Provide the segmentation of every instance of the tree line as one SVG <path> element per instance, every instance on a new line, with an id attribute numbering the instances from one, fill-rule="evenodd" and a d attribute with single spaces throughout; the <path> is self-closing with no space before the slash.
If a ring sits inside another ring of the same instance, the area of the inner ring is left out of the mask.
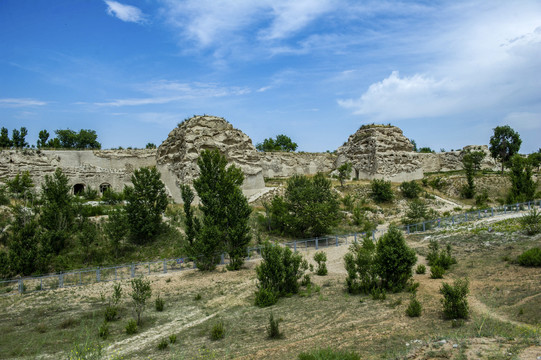
<path id="1" fill-rule="evenodd" d="M 50 133 L 46 130 L 40 130 L 36 146 L 39 149 L 43 148 L 64 149 L 101 149 L 101 145 L 97 140 L 97 135 L 95 130 L 86 129 L 82 129 L 78 132 L 68 129 L 59 129 L 55 131 L 56 137 L 50 139 Z M 18 130 L 14 128 L 10 139 L 8 129 L 3 126 L 0 130 L 0 148 L 29 148 L 30 144 L 26 140 L 26 136 L 28 135 L 28 131 L 26 127 L 22 127 Z"/>

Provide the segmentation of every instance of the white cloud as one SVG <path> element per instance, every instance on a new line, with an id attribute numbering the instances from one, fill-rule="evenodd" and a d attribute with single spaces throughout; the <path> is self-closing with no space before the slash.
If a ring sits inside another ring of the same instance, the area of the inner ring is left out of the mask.
<path id="1" fill-rule="evenodd" d="M 47 104 L 47 102 L 42 101 L 33 99 L 23 98 L 3 98 L 5 99 L 0 99 L 0 107 L 24 107 L 39 106 L 43 106 Z"/>
<path id="2" fill-rule="evenodd" d="M 146 21 L 145 16 L 140 9 L 134 6 L 122 4 L 118 2 L 110 0 L 104 0 L 108 7 L 107 12 L 108 14 L 126 22 L 143 23 Z"/>

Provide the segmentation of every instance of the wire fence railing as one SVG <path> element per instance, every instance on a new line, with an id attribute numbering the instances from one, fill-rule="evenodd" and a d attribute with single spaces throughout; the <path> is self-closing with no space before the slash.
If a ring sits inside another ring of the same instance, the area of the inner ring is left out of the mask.
<path id="1" fill-rule="evenodd" d="M 11 295 L 21 293 L 28 293 L 54 289 L 88 285 L 98 283 L 130 279 L 137 277 L 187 271 L 197 269 L 197 258 L 189 257 L 178 258 L 93 268 L 81 269 L 65 272 L 5 280 L 0 281 L 0 295 Z M 432 230 L 443 227 L 447 227 L 490 217 L 500 216 L 535 209 L 541 209 L 541 200 L 532 201 L 467 212 L 462 214 L 430 220 L 415 224 L 407 224 L 398 228 L 408 234 Z M 317 250 L 321 248 L 336 247 L 357 243 L 367 235 L 375 241 L 385 232 L 381 230 L 375 230 L 370 233 L 355 233 L 327 236 L 293 241 L 281 244 L 296 252 L 300 251 Z M 263 246 L 247 247 L 246 261 L 260 259 Z M 226 253 L 215 254 L 215 263 L 222 265 L 228 265 L 230 260 Z"/>

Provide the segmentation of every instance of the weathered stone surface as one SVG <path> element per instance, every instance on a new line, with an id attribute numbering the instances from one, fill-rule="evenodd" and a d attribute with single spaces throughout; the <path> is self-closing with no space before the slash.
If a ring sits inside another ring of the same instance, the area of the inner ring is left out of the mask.
<path id="1" fill-rule="evenodd" d="M 313 175 L 319 172 L 328 173 L 334 169 L 334 164 L 336 160 L 336 155 L 328 153 L 298 153 L 276 152 L 259 152 L 259 161 L 263 171 L 264 178 L 285 178 L 290 177 L 296 174 L 309 175 Z"/>
<path id="2" fill-rule="evenodd" d="M 441 172 L 461 170 L 463 169 L 462 160 L 463 155 L 468 151 L 482 151 L 485 153 L 485 157 L 481 163 L 481 168 L 489 170 L 498 170 L 501 165 L 498 161 L 491 157 L 490 152 L 487 145 L 468 145 L 461 150 L 438 153 L 421 153 L 417 154 L 424 172 Z"/>
<path id="3" fill-rule="evenodd" d="M 175 199 L 180 201 L 180 184 L 191 184 L 199 175 L 199 169 L 197 165 L 197 160 L 203 150 L 208 149 L 217 149 L 227 158 L 229 162 L 241 168 L 245 175 L 243 189 L 246 194 L 265 188 L 261 165 L 259 163 L 260 157 L 250 138 L 240 130 L 236 129 L 223 118 L 205 115 L 203 116 L 195 116 L 183 122 L 169 134 L 168 138 L 159 146 L 156 160 L 158 165 L 165 168 L 175 179 L 176 189 L 170 189 Z"/>
<path id="4" fill-rule="evenodd" d="M 336 168 L 346 162 L 351 163 L 354 170 L 353 177 L 360 179 L 382 179 L 399 182 L 423 178 L 423 171 L 421 164 L 413 150 L 413 146 L 409 140 L 403 135 L 402 130 L 394 126 L 372 125 L 364 125 L 355 134 L 351 135 L 346 143 L 337 150 Z"/>

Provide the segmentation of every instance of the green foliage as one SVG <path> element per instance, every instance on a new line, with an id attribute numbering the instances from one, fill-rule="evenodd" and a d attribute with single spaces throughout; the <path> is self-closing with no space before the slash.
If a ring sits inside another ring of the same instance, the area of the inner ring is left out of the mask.
<path id="1" fill-rule="evenodd" d="M 433 153 L 436 152 L 429 147 L 422 147 L 417 151 L 420 153 Z"/>
<path id="2" fill-rule="evenodd" d="M 193 210 L 191 205 L 194 199 L 195 195 L 194 193 L 188 185 L 181 185 L 181 194 L 183 202 L 184 213 L 185 213 L 186 238 L 190 247 L 193 246 L 194 241 L 196 236 L 200 229 L 199 219 L 194 216 Z"/>
<path id="3" fill-rule="evenodd" d="M 158 344 L 157 348 L 160 350 L 164 350 L 168 347 L 169 343 L 168 339 L 166 338 L 162 338 L 160 342 Z"/>
<path id="4" fill-rule="evenodd" d="M 519 265 L 529 267 L 541 267 L 541 249 L 540 247 L 536 247 L 528 250 L 524 252 L 519 256 L 518 255 L 517 261 Z"/>
<path id="5" fill-rule="evenodd" d="M 444 297 L 441 301 L 443 305 L 443 314 L 445 319 L 467 319 L 469 315 L 469 308 L 467 298 L 469 291 L 469 284 L 467 279 L 457 279 L 452 286 L 444 282 L 440 288 L 440 292 Z"/>
<path id="6" fill-rule="evenodd" d="M 422 310 L 422 306 L 418 300 L 417 299 L 415 295 L 411 295 L 410 301 L 406 310 L 406 315 L 410 317 L 419 317 L 421 314 Z"/>
<path id="7" fill-rule="evenodd" d="M 118 256 L 119 254 L 122 243 L 126 236 L 129 230 L 129 225 L 127 221 L 127 217 L 125 211 L 121 209 L 116 209 L 109 213 L 107 221 L 104 226 L 104 233 L 109 242 L 115 256 Z"/>
<path id="8" fill-rule="evenodd" d="M 426 272 L 426 266 L 423 264 L 419 264 L 416 269 L 416 273 L 419 274 L 425 274 Z"/>
<path id="9" fill-rule="evenodd" d="M 541 233 L 541 212 L 534 207 L 531 211 L 521 217 L 520 222 L 525 232 L 529 235 L 533 235 Z"/>
<path id="10" fill-rule="evenodd" d="M 0 147 L 3 148 L 9 148 L 12 146 L 12 142 L 10 138 L 9 137 L 9 133 L 7 128 L 3 127 L 2 127 L 0 131 Z"/>
<path id="11" fill-rule="evenodd" d="M 377 300 L 382 301 L 386 299 L 386 293 L 385 289 L 376 287 L 371 290 L 370 294 L 373 300 Z"/>
<path id="12" fill-rule="evenodd" d="M 102 324 L 98 329 L 98 335 L 100 338 L 106 340 L 109 335 L 109 326 L 106 320 Z"/>
<path id="13" fill-rule="evenodd" d="M 223 321 L 219 321 L 213 324 L 210 335 L 211 340 L 215 341 L 218 340 L 223 339 L 225 336 L 225 329 Z"/>
<path id="14" fill-rule="evenodd" d="M 415 253 L 412 249 L 408 247 L 401 231 L 396 226 L 391 226 L 386 234 L 379 239 L 376 249 L 376 255 L 374 259 L 376 270 L 382 283 L 382 287 L 394 291 L 402 290 L 406 285 L 408 281 L 412 276 L 412 269 L 417 260 Z"/>
<path id="15" fill-rule="evenodd" d="M 346 210 L 350 211 L 353 209 L 354 203 L 354 197 L 350 194 L 348 194 L 341 198 L 341 201 L 343 205 Z"/>
<path id="16" fill-rule="evenodd" d="M 475 172 L 474 163 L 474 159 L 477 159 L 477 156 L 470 152 L 466 152 L 462 157 L 462 161 L 463 167 L 465 171 L 467 180 L 467 185 L 465 185 L 460 189 L 461 195 L 464 198 L 470 199 L 474 197 L 475 193 L 475 187 L 474 178 Z M 485 153 L 479 152 L 483 154 Z"/>
<path id="17" fill-rule="evenodd" d="M 276 139 L 271 138 L 267 138 L 261 143 L 256 144 L 256 150 L 264 152 L 282 151 L 289 152 L 293 152 L 297 149 L 298 145 L 291 140 L 288 136 L 282 134 L 276 136 Z"/>
<path id="18" fill-rule="evenodd" d="M 137 323 L 134 319 L 130 319 L 127 324 L 125 328 L 126 334 L 131 335 L 137 333 L 138 329 L 138 327 Z"/>
<path id="19" fill-rule="evenodd" d="M 348 292 L 353 294 L 362 293 L 368 294 L 374 288 L 378 286 L 378 281 L 375 263 L 374 259 L 376 247 L 372 240 L 368 237 L 364 237 L 362 244 L 354 244 L 350 246 L 350 251 L 344 257 L 345 268 L 348 274 L 346 281 L 346 285 Z"/>
<path id="20" fill-rule="evenodd" d="M 102 352 L 102 346 L 99 344 L 84 343 L 86 344 L 76 344 L 73 348 L 68 355 L 68 360 L 101 360 L 103 355 Z"/>
<path id="21" fill-rule="evenodd" d="M 301 279 L 307 267 L 307 263 L 303 260 L 301 255 L 297 253 L 293 253 L 289 248 L 285 248 L 271 244 L 266 242 L 262 250 L 262 256 L 263 260 L 256 268 L 256 272 L 259 282 L 256 294 L 256 305 L 261 306 L 267 306 L 276 302 L 273 298 L 298 293 L 299 289 L 299 279 Z"/>
<path id="22" fill-rule="evenodd" d="M 169 342 L 172 344 L 176 343 L 177 338 L 176 334 L 171 334 L 169 337 Z"/>
<path id="23" fill-rule="evenodd" d="M 371 195 L 374 200 L 379 203 L 388 202 L 392 201 L 394 197 L 394 194 L 392 190 L 390 181 L 386 181 L 382 179 L 375 179 L 370 182 L 371 188 Z"/>
<path id="24" fill-rule="evenodd" d="M 435 240 L 430 240 L 429 245 L 429 253 L 426 258 L 428 263 L 432 268 L 436 266 L 441 267 L 444 271 L 449 269 L 451 265 L 456 264 L 456 259 L 452 255 L 452 248 L 450 244 L 447 244 L 446 248 L 440 250 L 439 243 Z"/>
<path id="25" fill-rule="evenodd" d="M 146 301 L 151 297 L 152 292 L 149 280 L 144 280 L 140 278 L 135 279 L 131 280 L 131 284 L 132 290 L 131 295 L 133 302 L 134 310 L 137 316 L 137 325 L 141 325 L 141 315 L 144 310 L 146 305 Z"/>
<path id="26" fill-rule="evenodd" d="M 502 163 L 502 175 L 503 173 L 504 166 L 508 163 L 513 155 L 517 154 L 520 148 L 522 141 L 519 134 L 513 130 L 510 126 L 506 125 L 507 126 L 499 126 L 493 129 L 494 132 L 490 139 L 490 144 L 489 149 L 493 158 L 500 160 Z"/>
<path id="27" fill-rule="evenodd" d="M 283 337 L 283 334 L 280 332 L 279 327 L 279 319 L 275 319 L 273 313 L 271 312 L 269 316 L 269 326 L 266 328 L 268 337 L 270 339 L 279 339 Z"/>
<path id="28" fill-rule="evenodd" d="M 168 202 L 164 184 L 160 179 L 161 176 L 156 167 L 148 168 L 144 167 L 134 171 L 131 179 L 133 186 L 127 186 L 124 190 L 125 197 L 127 202 L 125 208 L 130 237 L 135 243 L 142 244 L 153 241 L 160 231 L 162 220 L 162 216 L 165 211 Z"/>
<path id="29" fill-rule="evenodd" d="M 340 350 L 336 350 L 329 348 L 324 349 L 319 349 L 310 351 L 306 353 L 304 352 L 298 355 L 298 360 L 359 360 L 361 359 L 359 355 L 354 353 Z"/>
<path id="30" fill-rule="evenodd" d="M 17 206 L 14 210 L 15 217 L 9 230 L 8 237 L 8 244 L 9 252 L 7 256 L 9 260 L 9 266 L 3 265 L 10 270 L 4 269 L 5 273 L 25 275 L 30 275 L 38 270 L 39 259 L 41 255 L 38 246 L 40 237 L 40 233 L 38 225 L 34 215 L 30 209 Z"/>
<path id="31" fill-rule="evenodd" d="M 536 188 L 536 184 L 532 178 L 532 167 L 529 161 L 518 154 L 515 155 L 510 158 L 510 172 L 509 174 L 511 182 L 511 188 L 506 200 L 508 203 L 529 201 L 534 199 Z"/>
<path id="32" fill-rule="evenodd" d="M 342 187 L 344 186 L 344 181 L 349 178 L 351 172 L 353 168 L 351 164 L 349 162 L 345 162 L 345 163 L 338 167 L 338 178 Z"/>
<path id="33" fill-rule="evenodd" d="M 145 148 L 148 149 L 156 149 L 157 147 L 154 143 L 150 143 L 150 142 L 146 144 Z"/>
<path id="34" fill-rule="evenodd" d="M 415 224 L 420 223 L 432 217 L 426 204 L 422 199 L 416 199 L 408 203 L 408 209 L 406 212 L 405 217 L 402 218 L 402 223 L 406 225 L 411 224 Z"/>
<path id="35" fill-rule="evenodd" d="M 37 149 L 48 146 L 47 145 L 47 141 L 50 135 L 48 131 L 46 130 L 41 130 L 39 133 L 37 143 Z"/>
<path id="36" fill-rule="evenodd" d="M 422 190 L 419 184 L 416 182 L 412 180 L 413 181 L 405 182 L 401 183 L 400 188 L 401 191 L 404 197 L 410 199 L 417 199 Z"/>
<path id="37" fill-rule="evenodd" d="M 305 237 L 317 237 L 329 232 L 331 228 L 337 224 L 339 220 L 339 203 L 336 195 L 332 190 L 331 182 L 323 174 L 318 173 L 311 179 L 302 175 L 295 175 L 288 180 L 284 197 L 278 196 L 274 197 L 269 207 L 269 221 L 271 229 L 275 232 L 292 236 Z"/>
<path id="38" fill-rule="evenodd" d="M 92 186 L 87 186 L 84 191 L 83 190 L 82 197 L 86 200 L 96 200 L 99 198 L 99 194 L 98 190 L 91 187 Z"/>
<path id="39" fill-rule="evenodd" d="M 320 276 L 324 276 L 327 275 L 328 271 L 326 265 L 327 258 L 326 253 L 322 251 L 319 251 L 314 254 L 314 259 L 317 263 L 317 267 L 316 274 Z"/>
<path id="40" fill-rule="evenodd" d="M 484 206 L 488 203 L 489 197 L 487 190 L 485 189 L 479 194 L 475 196 L 475 204 L 478 206 Z"/>
<path id="41" fill-rule="evenodd" d="M 445 273 L 445 269 L 442 266 L 438 265 L 435 265 L 431 266 L 431 271 L 430 278 L 433 279 L 441 279 Z"/>
<path id="42" fill-rule="evenodd" d="M 200 255 L 197 259 L 197 267 L 202 270 L 211 270 L 215 268 L 217 253 L 225 249 L 229 255 L 230 261 L 228 268 L 232 270 L 239 270 L 243 264 L 247 246 L 251 239 L 248 222 L 251 210 L 246 198 L 242 193 L 241 186 L 244 180 L 244 176 L 241 169 L 233 165 L 227 167 L 227 158 L 215 149 L 211 151 L 205 149 L 197 161 L 200 171 L 200 175 L 193 183 L 201 202 L 200 207 L 203 217 L 201 222 L 192 217 L 191 210 L 188 206 L 193 198 L 191 190 L 184 186 L 182 190 L 185 206 L 186 219 L 193 219 L 192 224 L 189 229 L 189 240 L 193 238 L 190 250 L 191 255 Z"/>
<path id="43" fill-rule="evenodd" d="M 55 130 L 56 137 L 58 138 L 49 140 L 47 144 L 48 147 L 56 148 L 71 149 L 101 149 L 101 144 L 97 140 L 97 135 L 94 130 L 86 129 L 81 129 L 78 133 L 70 129 L 62 130 Z"/>
<path id="44" fill-rule="evenodd" d="M 122 192 L 115 192 L 112 188 L 108 188 L 103 192 L 101 200 L 105 203 L 110 205 L 114 205 L 119 203 L 124 200 L 124 193 Z"/>
<path id="45" fill-rule="evenodd" d="M 541 149 L 540 149 L 536 152 L 532 153 L 528 155 L 528 160 L 532 166 L 533 168 L 537 168 L 538 173 L 539 172 L 541 168 Z"/>
<path id="46" fill-rule="evenodd" d="M 155 307 L 156 311 L 161 312 L 164 310 L 164 305 L 165 303 L 163 299 L 158 296 L 155 300 Z"/>
<path id="47" fill-rule="evenodd" d="M 352 223 L 359 227 L 358 231 L 365 233 L 370 233 L 377 228 L 377 224 L 369 219 L 367 215 L 366 207 L 358 205 L 353 209 L 352 216 Z"/>
<path id="48" fill-rule="evenodd" d="M 106 322 L 114 321 L 118 319 L 118 309 L 116 306 L 112 306 L 110 305 L 106 307 L 104 316 Z"/>
<path id="49" fill-rule="evenodd" d="M 6 180 L 7 190 L 17 198 L 24 199 L 30 199 L 33 197 L 32 190 L 34 184 L 32 180 L 28 171 L 26 171 L 21 174 L 19 173 L 11 180 Z"/>
<path id="50" fill-rule="evenodd" d="M 446 181 L 441 177 L 438 176 L 428 180 L 427 184 L 434 189 L 441 191 L 448 185 Z"/>
<path id="51" fill-rule="evenodd" d="M 28 143 L 25 140 L 26 137 L 28 133 L 26 127 L 21 127 L 20 130 L 14 129 L 12 132 L 12 138 L 11 145 L 15 148 L 23 148 L 28 147 Z"/>

